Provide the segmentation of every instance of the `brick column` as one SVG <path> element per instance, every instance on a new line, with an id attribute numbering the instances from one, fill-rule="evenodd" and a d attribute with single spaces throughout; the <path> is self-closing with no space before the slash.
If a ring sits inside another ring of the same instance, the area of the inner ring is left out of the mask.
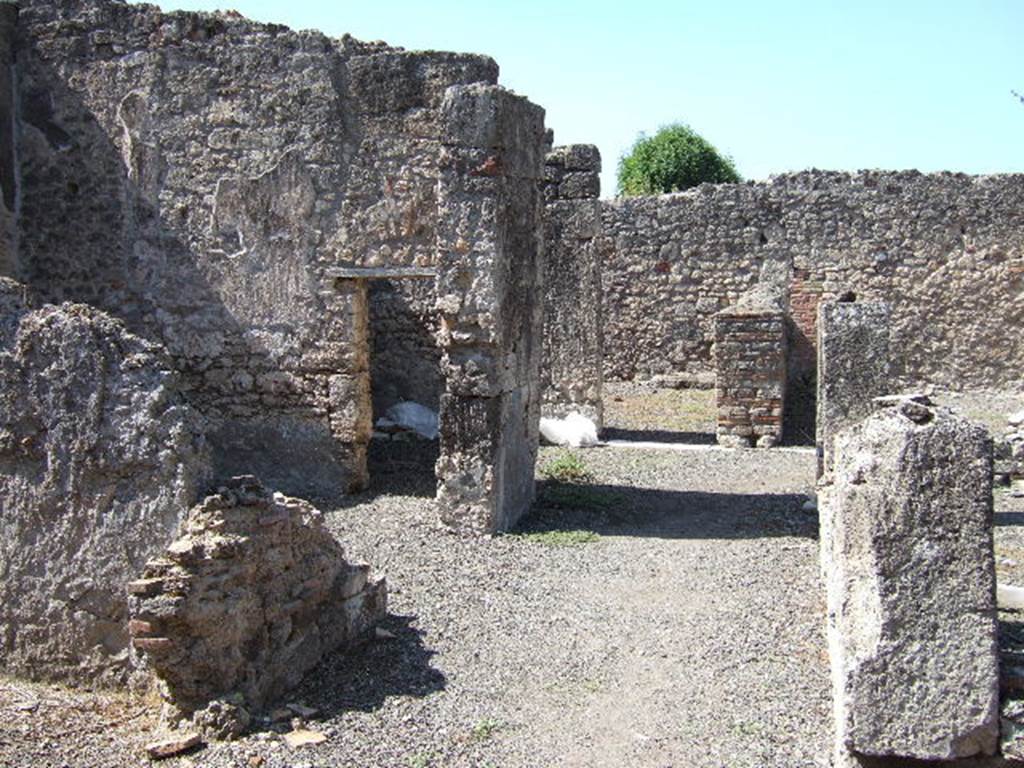
<path id="1" fill-rule="evenodd" d="M 781 440 L 786 379 L 786 337 L 785 316 L 779 305 L 766 295 L 754 290 L 734 306 L 720 312 L 715 317 L 715 340 L 717 435 L 719 444 L 729 447 L 772 447 Z"/>

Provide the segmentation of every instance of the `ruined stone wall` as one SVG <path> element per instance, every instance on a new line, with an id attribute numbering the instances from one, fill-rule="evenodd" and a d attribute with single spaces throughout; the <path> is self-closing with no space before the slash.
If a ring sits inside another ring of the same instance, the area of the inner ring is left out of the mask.
<path id="1" fill-rule="evenodd" d="M 555 148 L 546 155 L 544 173 L 544 244 L 545 256 L 543 350 L 541 370 L 542 415 L 560 418 L 575 410 L 592 419 L 600 430 L 603 420 L 603 335 L 601 261 L 601 216 L 599 204 L 601 157 L 594 145 L 571 145 Z"/>
<path id="2" fill-rule="evenodd" d="M 128 643 L 125 583 L 139 573 L 146 562 L 174 538 L 181 518 L 209 482 L 209 463 L 202 435 L 202 420 L 183 401 L 168 360 L 159 347 L 127 332 L 123 324 L 95 308 L 73 304 L 37 306 L 26 286 L 0 279 L 0 670 L 38 679 L 62 679 L 93 684 L 124 683 L 133 670 Z"/>
<path id="3" fill-rule="evenodd" d="M 371 578 L 368 565 L 348 562 L 341 546 L 323 526 L 323 514 L 307 502 L 267 491 L 254 477 L 235 478 L 190 510 L 183 520 L 181 534 L 129 582 L 132 646 L 143 654 L 160 681 L 160 692 L 170 706 L 169 717 L 191 719 L 219 739 L 235 735 L 266 705 L 296 684 L 327 654 L 363 634 L 386 614 L 386 586 L 383 578 Z M 240 708 L 227 723 L 222 714 L 234 708 Z"/>
<path id="4" fill-rule="evenodd" d="M 220 474 L 253 472 L 275 487 L 299 494 L 337 491 L 347 483 L 342 464 L 325 460 L 333 451 L 331 375 L 346 368 L 345 310 L 335 311 L 323 270 L 336 265 L 425 265 L 435 260 L 438 109 L 445 90 L 452 83 L 495 82 L 498 68 L 488 57 L 405 51 L 247 21 L 232 14 L 164 14 L 151 6 L 89 0 L 55 3 L 29 0 L 19 20 L 21 218 L 19 255 L 23 277 L 51 300 L 73 299 L 101 307 L 125 321 L 134 333 L 164 344 L 183 377 L 187 398 L 211 419 L 211 437 Z M 441 377 L 421 375 L 439 359 L 427 318 L 433 316 L 431 287 L 393 288 L 373 307 L 375 376 L 399 396 L 436 397 Z"/>
<path id="5" fill-rule="evenodd" d="M 852 289 L 858 298 L 891 302 L 894 357 L 907 383 L 930 382 L 950 387 L 1019 386 L 1024 354 L 1024 338 L 1017 331 L 1024 319 L 1024 175 L 974 177 L 950 173 L 927 175 L 915 172 L 862 172 L 854 174 L 812 171 L 775 177 L 770 182 L 700 187 L 680 194 L 619 200 L 603 204 L 603 228 L 611 249 L 602 269 L 605 293 L 605 376 L 612 379 L 646 378 L 681 371 L 696 379 L 712 369 L 713 316 L 757 283 L 764 263 L 775 260 L 790 268 L 788 304 L 792 320 L 790 346 L 792 377 L 813 369 L 816 305 Z"/>

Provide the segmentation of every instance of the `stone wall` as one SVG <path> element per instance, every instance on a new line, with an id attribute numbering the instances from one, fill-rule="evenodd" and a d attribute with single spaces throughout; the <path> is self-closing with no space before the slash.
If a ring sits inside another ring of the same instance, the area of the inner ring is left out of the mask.
<path id="1" fill-rule="evenodd" d="M 1019 387 L 1024 355 L 1024 337 L 1015 331 L 1024 321 L 1024 175 L 974 177 L 950 173 L 926 175 L 915 172 L 862 172 L 854 174 L 812 171 L 775 177 L 768 182 L 700 187 L 680 194 L 619 200 L 603 204 L 603 226 L 610 250 L 604 261 L 605 319 L 605 377 L 613 379 L 649 378 L 678 371 L 696 380 L 712 369 L 713 316 L 758 282 L 763 264 L 774 260 L 789 267 L 790 353 L 794 364 L 790 380 L 813 372 L 816 306 L 851 290 L 858 298 L 891 302 L 893 343 L 899 375 L 907 385 L 924 382 L 951 387 Z"/>
<path id="2" fill-rule="evenodd" d="M 26 287 L 0 279 L 0 669 L 37 679 L 62 679 L 91 684 L 122 683 L 132 675 L 124 585 L 176 535 L 179 522 L 210 479 L 201 420 L 182 400 L 170 362 L 158 347 L 127 332 L 122 323 L 93 308 L 73 304 L 32 306 Z"/>
<path id="3" fill-rule="evenodd" d="M 497 66 L 486 56 L 413 52 L 247 21 L 234 14 L 162 13 L 152 6 L 82 0 L 59 3 L 28 0 L 19 20 L 21 218 L 19 255 L 22 276 L 52 302 L 69 299 L 96 305 L 124 320 L 135 334 L 163 343 L 180 371 L 187 398 L 211 420 L 211 438 L 220 475 L 250 472 L 291 493 L 333 493 L 349 484 L 344 462 L 334 460 L 332 379 L 347 352 L 332 329 L 346 321 L 332 307 L 325 270 L 336 265 L 425 265 L 435 261 L 440 105 L 446 87 L 457 83 L 496 82 Z M 431 287 L 384 287 L 372 314 L 374 377 L 393 397 L 436 398 L 441 376 L 422 374 L 437 367 Z"/>
<path id="4" fill-rule="evenodd" d="M 439 510 L 443 521 L 457 531 L 479 535 L 508 530 L 529 509 L 535 490 L 534 471 L 539 435 L 541 340 L 543 302 L 542 179 L 544 156 L 544 110 L 498 86 L 472 85 L 449 88 L 444 105 L 445 133 L 439 189 L 438 268 L 437 283 L 446 388 L 440 411 L 441 446 L 437 465 Z"/>
<path id="5" fill-rule="evenodd" d="M 600 236 L 601 223 L 599 202 L 601 158 L 597 148 L 591 145 L 555 147 L 545 158 L 544 215 L 545 269 L 544 292 L 544 353 L 541 370 L 542 412 L 546 417 L 563 417 L 576 410 L 594 421 L 599 430 L 603 422 L 602 388 L 604 359 L 602 306 L 603 300 Z"/>

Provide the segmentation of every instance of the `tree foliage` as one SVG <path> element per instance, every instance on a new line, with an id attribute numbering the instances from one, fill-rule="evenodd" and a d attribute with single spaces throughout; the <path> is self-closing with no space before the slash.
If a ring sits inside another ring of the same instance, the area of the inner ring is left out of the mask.
<path id="1" fill-rule="evenodd" d="M 680 191 L 705 182 L 716 183 L 738 182 L 742 180 L 729 157 L 721 155 L 713 146 L 685 124 L 676 123 L 663 127 L 653 136 L 640 135 L 627 155 L 621 157 L 618 168 L 618 195 L 625 196 L 656 194 Z"/>

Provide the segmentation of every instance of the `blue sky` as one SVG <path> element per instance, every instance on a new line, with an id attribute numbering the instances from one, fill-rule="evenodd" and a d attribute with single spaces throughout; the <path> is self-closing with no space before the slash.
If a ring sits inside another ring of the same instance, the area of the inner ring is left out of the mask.
<path id="1" fill-rule="evenodd" d="M 160 0 L 164 9 L 211 10 L 228 6 L 252 18 L 386 42 L 411 49 L 437 49 L 487 53 L 501 66 L 501 83 L 545 107 L 557 143 L 595 143 L 604 157 L 603 196 L 613 195 L 615 164 L 641 131 L 652 132 L 667 122 L 685 121 L 733 159 L 744 178 L 761 179 L 776 173 L 813 167 L 846 170 L 877 168 L 963 171 L 970 173 L 1024 172 L 1024 106 L 1010 94 L 1011 88 L 1024 93 L 1024 0 L 893 0 L 704 2 L 639 0 L 633 2 L 525 0 L 509 3 L 458 2 L 454 0 L 376 1 L 318 0 Z"/>

